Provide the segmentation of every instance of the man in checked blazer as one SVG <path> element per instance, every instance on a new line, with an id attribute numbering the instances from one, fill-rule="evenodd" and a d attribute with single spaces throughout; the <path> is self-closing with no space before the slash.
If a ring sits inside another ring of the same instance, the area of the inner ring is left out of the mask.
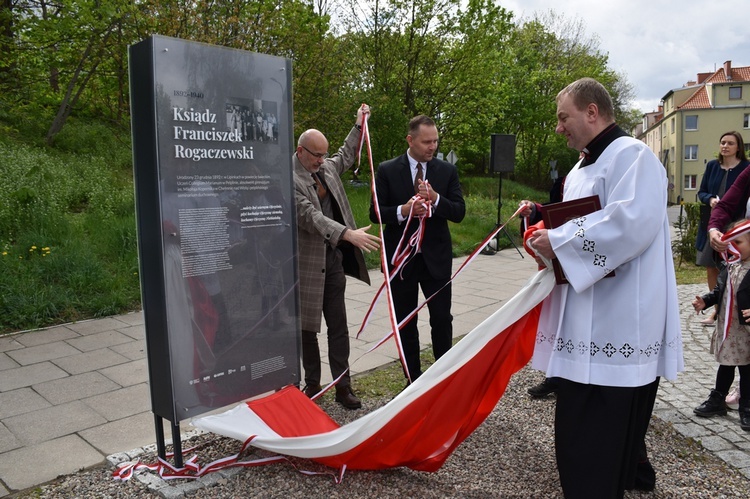
<path id="1" fill-rule="evenodd" d="M 427 116 L 419 115 L 410 120 L 407 138 L 409 148 L 405 154 L 380 164 L 377 171 L 375 182 L 381 219 L 385 225 L 384 240 L 390 271 L 394 253 L 403 235 L 410 212 L 412 217 L 406 236 L 412 235 L 417 228 L 418 218 L 426 214 L 429 205 L 432 210 L 431 216 L 424 219 L 425 228 L 421 250 L 410 259 L 401 273 L 392 279 L 391 286 L 395 312 L 399 322 L 418 306 L 418 286 L 426 298 L 442 289 L 428 304 L 434 356 L 436 360 L 449 350 L 452 344 L 451 286 L 448 282 L 452 273 L 452 244 L 448 221 L 460 223 L 465 215 L 465 206 L 456 166 L 433 157 L 438 147 L 438 131 L 434 121 Z M 420 360 L 419 335 L 416 316 L 399 331 L 408 370 L 407 380 L 414 381 L 422 374 Z M 374 223 L 379 222 L 375 207 L 371 203 L 370 220 Z"/>
<path id="2" fill-rule="evenodd" d="M 362 251 L 379 250 L 379 238 L 366 232 L 371 226 L 357 229 L 340 176 L 353 165 L 356 155 L 363 114 L 369 113 L 369 107 L 364 103 L 357 112 L 357 122 L 336 154 L 328 158 L 328 141 L 320 131 L 311 129 L 302 133 L 293 157 L 296 207 L 297 212 L 301 310 L 302 362 L 305 380 L 304 391 L 310 398 L 320 391 L 321 362 L 317 336 L 321 328 L 321 312 L 325 318 L 328 329 L 328 355 L 333 380 L 348 370 L 350 346 L 345 303 L 346 274 L 370 284 Z M 346 373 L 336 386 L 336 400 L 348 409 L 360 409 L 361 403 L 352 391 L 349 373 Z"/>

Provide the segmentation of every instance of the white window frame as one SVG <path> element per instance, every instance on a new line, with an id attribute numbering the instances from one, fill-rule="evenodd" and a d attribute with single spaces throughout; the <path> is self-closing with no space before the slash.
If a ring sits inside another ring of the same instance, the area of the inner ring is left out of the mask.
<path id="1" fill-rule="evenodd" d="M 742 99 L 742 86 L 730 86 L 728 92 L 730 101 L 731 100 L 738 100 Z M 737 95 L 733 96 L 733 90 L 739 92 L 739 95 Z"/>
<path id="2" fill-rule="evenodd" d="M 686 161 L 698 161 L 698 145 L 692 144 L 690 145 L 685 145 L 683 159 Z"/>
<path id="3" fill-rule="evenodd" d="M 698 129 L 699 117 L 698 115 L 686 115 L 685 118 L 685 130 L 688 131 L 697 131 Z M 690 118 L 694 118 L 695 120 L 695 125 L 692 127 L 689 125 L 688 120 Z"/>
<path id="4" fill-rule="evenodd" d="M 683 189 L 687 191 L 690 190 L 697 190 L 697 174 L 691 174 L 689 175 L 684 175 L 683 182 Z"/>

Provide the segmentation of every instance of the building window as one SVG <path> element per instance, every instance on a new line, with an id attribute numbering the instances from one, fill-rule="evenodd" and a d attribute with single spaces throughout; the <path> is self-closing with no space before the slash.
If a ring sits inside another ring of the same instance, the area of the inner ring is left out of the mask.
<path id="1" fill-rule="evenodd" d="M 745 113 L 743 119 L 743 128 L 750 128 L 750 114 Z"/>
<path id="2" fill-rule="evenodd" d="M 697 177 L 696 173 L 691 175 L 685 175 L 684 178 L 684 189 L 687 190 L 695 190 L 697 187 Z"/>
<path id="3" fill-rule="evenodd" d="M 685 130 L 698 130 L 698 115 L 686 115 L 685 118 Z"/>
<path id="4" fill-rule="evenodd" d="M 742 87 L 740 86 L 736 86 L 734 87 L 729 87 L 729 99 L 733 100 L 742 98 Z"/>
<path id="5" fill-rule="evenodd" d="M 674 134 L 675 132 L 675 120 L 674 116 L 671 120 L 671 133 Z"/>
<path id="6" fill-rule="evenodd" d="M 675 158 L 675 148 L 671 146 L 669 155 L 670 159 L 670 162 L 674 162 Z"/>
<path id="7" fill-rule="evenodd" d="M 685 152 L 684 159 L 687 160 L 697 160 L 698 158 L 698 145 L 686 145 L 685 148 Z"/>

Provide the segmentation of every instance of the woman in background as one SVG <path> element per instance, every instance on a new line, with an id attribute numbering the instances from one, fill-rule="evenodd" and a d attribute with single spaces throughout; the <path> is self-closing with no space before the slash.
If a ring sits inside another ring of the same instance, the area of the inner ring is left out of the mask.
<path id="1" fill-rule="evenodd" d="M 731 131 L 723 134 L 720 138 L 720 151 L 717 159 L 709 161 L 705 170 L 698 193 L 698 198 L 701 204 L 701 214 L 695 246 L 697 250 L 696 264 L 706 267 L 709 292 L 715 288 L 719 271 L 720 257 L 707 242 L 708 238 L 707 232 L 709 228 L 708 223 L 713 209 L 735 181 L 739 175 L 749 164 L 746 157 L 742 136 L 737 131 Z M 715 311 L 708 317 L 700 322 L 705 325 L 713 325 L 715 321 Z M 733 217 L 731 221 L 744 216 L 744 211 L 737 217 Z"/>

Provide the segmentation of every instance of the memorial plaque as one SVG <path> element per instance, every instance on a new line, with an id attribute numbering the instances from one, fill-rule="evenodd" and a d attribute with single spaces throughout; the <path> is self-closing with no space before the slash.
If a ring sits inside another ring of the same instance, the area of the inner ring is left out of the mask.
<path id="1" fill-rule="evenodd" d="M 293 151 L 291 62 L 287 59 L 154 35 L 129 49 L 132 125 L 141 280 L 153 413 L 176 422 L 291 384 L 300 383 L 295 213 L 291 155 Z"/>

